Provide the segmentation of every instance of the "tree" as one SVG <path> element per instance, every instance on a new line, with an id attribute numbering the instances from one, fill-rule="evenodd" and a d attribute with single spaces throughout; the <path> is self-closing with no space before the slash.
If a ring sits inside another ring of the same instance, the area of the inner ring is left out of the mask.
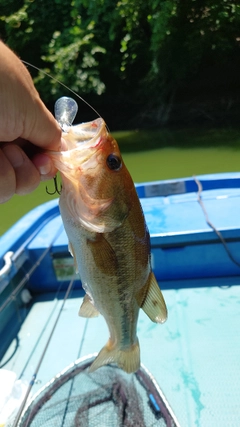
<path id="1" fill-rule="evenodd" d="M 10 9 L 12 14 L 1 16 L 1 21 L 5 23 L 5 28 L 2 24 L 0 28 L 2 36 L 7 42 L 9 46 L 19 54 L 22 59 L 40 68 L 76 91 L 82 90 L 85 94 L 90 91 L 94 91 L 98 94 L 102 93 L 105 86 L 99 77 L 98 62 L 98 56 L 105 53 L 105 49 L 99 46 L 95 39 L 94 30 L 95 25 L 94 21 L 88 22 L 82 20 L 74 1 L 70 2 L 66 0 L 55 0 L 55 2 L 50 2 L 47 0 L 41 0 L 41 7 L 38 0 L 24 0 L 20 8 L 18 3 L 12 2 Z M 39 72 L 35 82 L 46 103 L 53 97 L 61 96 L 62 88 L 56 80 L 46 79 L 43 73 Z M 9 1 L 5 2 L 9 7 Z"/>
<path id="2" fill-rule="evenodd" d="M 124 58 L 124 67 L 127 75 L 133 58 L 138 61 L 139 49 L 135 41 L 140 29 L 145 29 L 145 35 L 141 38 L 144 48 L 144 53 L 148 49 L 150 53 L 147 57 L 148 63 L 146 73 L 142 81 L 142 88 L 141 92 L 142 98 L 146 100 L 145 107 L 142 111 L 144 118 L 150 117 L 156 122 L 162 124 L 168 121 L 176 93 L 191 78 L 198 75 L 201 69 L 208 65 L 209 61 L 217 68 L 225 64 L 235 55 L 235 61 L 239 67 L 240 27 L 240 6 L 237 1 L 219 0 L 149 0 L 142 2 L 138 0 L 123 0 L 120 2 L 126 21 L 126 27 Z M 144 36 L 149 42 L 146 47 L 143 42 Z"/>
<path id="3" fill-rule="evenodd" d="M 183 92 L 191 81 L 193 91 L 197 92 L 198 80 L 206 89 L 210 67 L 221 82 L 223 93 L 226 88 L 226 79 L 231 80 L 233 68 L 240 71 L 239 49 L 240 45 L 240 6 L 237 0 L 119 0 L 57 0 L 50 2 L 46 0 L 1 0 L 0 35 L 22 58 L 44 70 L 89 100 L 111 119 L 114 127 L 139 126 L 153 125 L 157 126 L 171 122 L 178 104 L 185 96 Z M 52 103 L 56 98 L 65 94 L 58 82 L 45 78 L 41 72 L 36 75 L 35 81 L 44 101 Z M 230 61 L 235 64 L 231 71 L 227 65 Z M 211 83 L 217 92 L 216 81 L 212 78 Z M 187 109 L 185 115 L 190 115 Z"/>

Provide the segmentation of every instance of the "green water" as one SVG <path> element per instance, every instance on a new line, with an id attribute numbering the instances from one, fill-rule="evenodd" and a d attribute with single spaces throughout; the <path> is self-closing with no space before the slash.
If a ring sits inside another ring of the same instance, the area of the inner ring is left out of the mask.
<path id="1" fill-rule="evenodd" d="M 185 149 L 175 148 L 164 148 L 133 153 L 124 153 L 123 158 L 135 182 L 147 181 L 183 177 L 208 173 L 225 172 L 232 172 L 240 170 L 240 150 L 232 148 L 206 148 L 202 149 L 198 148 Z M 47 195 L 45 189 L 46 183 L 40 185 L 38 189 L 30 195 L 24 196 L 15 196 L 7 203 L 0 205 L 0 234 L 7 230 L 14 222 L 34 207 L 44 202 L 51 200 L 52 196 Z M 53 189 L 51 181 L 49 182 L 49 189 Z"/>
<path id="2" fill-rule="evenodd" d="M 166 149 L 154 150 L 132 154 L 127 153 L 123 155 L 126 164 L 135 182 L 148 181 L 160 179 L 169 179 L 173 178 L 186 177 L 194 175 L 223 172 L 235 172 L 240 171 L 240 150 L 221 148 L 216 148 L 202 149 L 198 148 L 194 149 L 186 149 L 164 148 Z"/>
<path id="3" fill-rule="evenodd" d="M 45 202 L 50 201 L 54 196 L 47 195 L 45 188 L 47 183 L 42 183 L 34 192 L 28 195 L 22 196 L 15 195 L 13 198 L 6 203 L 0 205 L 0 236 L 13 224 L 20 218 L 25 214 L 35 207 Z M 49 187 L 53 183 L 49 182 Z"/>

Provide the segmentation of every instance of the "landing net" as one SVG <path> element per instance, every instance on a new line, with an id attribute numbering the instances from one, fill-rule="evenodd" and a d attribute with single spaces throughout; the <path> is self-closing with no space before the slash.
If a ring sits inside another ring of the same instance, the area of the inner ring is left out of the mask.
<path id="1" fill-rule="evenodd" d="M 88 373 L 88 368 L 94 359 L 93 355 L 78 360 L 64 371 L 59 374 L 37 393 L 28 405 L 19 422 L 18 427 L 58 427 L 62 426 L 69 427 L 175 427 L 179 426 L 164 396 L 151 375 L 143 366 L 135 373 L 130 375 L 112 365 L 105 366 L 92 373 Z"/>

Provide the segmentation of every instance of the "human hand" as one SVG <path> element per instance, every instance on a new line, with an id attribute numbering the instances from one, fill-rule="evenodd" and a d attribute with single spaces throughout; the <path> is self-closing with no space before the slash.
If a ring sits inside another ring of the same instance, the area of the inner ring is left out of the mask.
<path id="1" fill-rule="evenodd" d="M 7 46 L 0 42 L 0 203 L 7 201 L 15 194 L 26 194 L 32 191 L 39 185 L 40 181 L 52 178 L 57 172 L 50 158 L 45 152 L 48 150 L 60 151 L 63 142 L 61 139 L 61 130 L 58 124 L 41 100 L 37 91 L 34 86 L 32 79 L 27 69 L 20 60 Z"/>

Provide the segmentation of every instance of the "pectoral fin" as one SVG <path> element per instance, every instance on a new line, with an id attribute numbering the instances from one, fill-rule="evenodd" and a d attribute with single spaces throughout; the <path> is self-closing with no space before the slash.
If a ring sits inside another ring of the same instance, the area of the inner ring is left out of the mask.
<path id="1" fill-rule="evenodd" d="M 91 300 L 91 299 L 87 293 L 84 297 L 82 304 L 79 310 L 79 316 L 87 318 L 97 317 L 99 314 L 98 310 L 96 309 Z"/>
<path id="2" fill-rule="evenodd" d="M 167 310 L 165 302 L 161 291 L 155 277 L 152 271 L 149 276 L 146 284 L 137 292 L 136 299 L 138 304 L 144 311 L 153 322 L 158 323 L 164 323 L 167 318 Z"/>

